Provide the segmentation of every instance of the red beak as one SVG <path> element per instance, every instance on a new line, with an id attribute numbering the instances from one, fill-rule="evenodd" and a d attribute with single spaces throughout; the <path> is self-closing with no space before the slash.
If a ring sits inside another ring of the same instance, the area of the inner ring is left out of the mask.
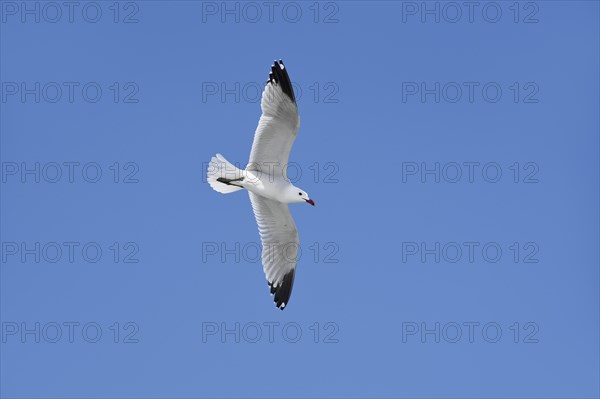
<path id="1" fill-rule="evenodd" d="M 315 202 L 311 199 L 307 200 L 305 200 L 305 201 L 313 206 L 315 206 Z"/>

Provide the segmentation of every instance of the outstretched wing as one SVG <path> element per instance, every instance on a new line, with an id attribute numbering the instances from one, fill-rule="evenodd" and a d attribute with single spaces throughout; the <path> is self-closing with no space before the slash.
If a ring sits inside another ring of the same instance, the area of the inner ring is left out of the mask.
<path id="1" fill-rule="evenodd" d="M 299 245 L 299 240 L 296 226 L 287 205 L 249 192 L 251 203 L 258 226 L 262 244 L 262 256 L 263 268 L 277 307 L 283 310 L 289 301 L 293 285 Z"/>
<path id="2" fill-rule="evenodd" d="M 290 151 L 300 125 L 295 97 L 290 79 L 281 59 L 279 62 L 275 61 L 267 83 L 262 94 L 261 103 L 262 114 L 256 129 L 249 162 L 247 169 L 268 172 L 274 168 L 277 173 L 285 173 L 284 169 L 288 162 Z"/>

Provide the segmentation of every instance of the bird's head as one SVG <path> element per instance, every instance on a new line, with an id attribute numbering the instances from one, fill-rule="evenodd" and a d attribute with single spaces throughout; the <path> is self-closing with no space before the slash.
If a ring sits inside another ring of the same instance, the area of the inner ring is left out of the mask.
<path id="1" fill-rule="evenodd" d="M 315 206 L 315 203 L 304 190 L 298 188 L 294 186 L 291 186 L 290 190 L 288 191 L 288 195 L 290 198 L 290 202 L 298 203 L 302 203 L 305 202 L 310 204 L 311 205 Z"/>

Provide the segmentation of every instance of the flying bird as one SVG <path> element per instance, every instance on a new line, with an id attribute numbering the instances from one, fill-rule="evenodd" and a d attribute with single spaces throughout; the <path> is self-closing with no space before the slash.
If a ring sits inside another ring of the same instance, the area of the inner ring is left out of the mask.
<path id="1" fill-rule="evenodd" d="M 255 131 L 249 162 L 244 170 L 239 169 L 229 162 L 220 154 L 212 158 L 207 170 L 207 180 L 211 187 L 218 192 L 225 194 L 245 189 L 249 195 L 262 243 L 262 261 L 265 274 L 277 307 L 283 310 L 289 302 L 294 281 L 299 245 L 299 239 L 297 229 L 288 207 L 289 203 L 307 203 L 314 206 L 314 202 L 305 191 L 293 185 L 286 177 L 286 169 L 291 148 L 296 137 L 300 124 L 297 106 L 293 89 L 287 70 L 282 60 L 274 61 L 261 97 L 261 107 L 262 113 Z"/>

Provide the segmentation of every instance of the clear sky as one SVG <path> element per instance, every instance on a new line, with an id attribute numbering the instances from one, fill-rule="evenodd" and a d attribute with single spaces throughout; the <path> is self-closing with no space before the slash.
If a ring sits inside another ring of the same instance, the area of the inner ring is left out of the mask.
<path id="1" fill-rule="evenodd" d="M 161 1 L 48 3 L 0 1 L 1 160 L 1 396 L 9 398 L 286 397 L 545 397 L 598 398 L 599 392 L 599 6 L 597 1 L 477 2 L 239 2 Z M 259 237 L 246 193 L 215 193 L 205 181 L 206 164 L 217 151 L 233 162 L 245 165 L 260 112 L 259 93 L 274 59 L 283 58 L 295 87 L 302 124 L 291 155 L 290 177 L 316 201 L 317 207 L 300 204 L 290 206 L 300 232 L 301 252 L 292 299 L 283 313 L 274 307 L 257 254 Z"/>

